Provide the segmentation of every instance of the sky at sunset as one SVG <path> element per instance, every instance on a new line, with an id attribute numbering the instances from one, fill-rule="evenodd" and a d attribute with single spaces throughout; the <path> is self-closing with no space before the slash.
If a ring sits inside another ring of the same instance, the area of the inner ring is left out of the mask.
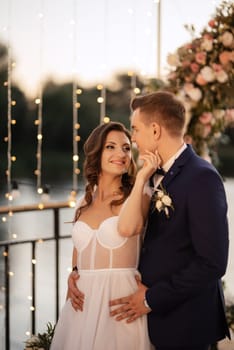
<path id="1" fill-rule="evenodd" d="M 70 80 L 75 76 L 82 85 L 89 85 L 99 83 L 107 83 L 115 73 L 135 70 L 147 77 L 155 77 L 157 73 L 157 66 L 158 0 L 65 0 L 0 0 L 0 41 L 9 46 L 16 64 L 11 77 L 24 89 L 26 94 L 33 96 L 37 94 L 39 83 L 51 78 L 58 82 Z M 220 1 L 204 0 L 189 1 L 185 0 L 161 0 L 161 45 L 160 49 L 161 65 L 161 75 L 165 74 L 167 53 L 174 51 L 180 45 L 190 40 L 190 34 L 184 29 L 184 24 L 194 24 L 198 33 L 207 23 Z"/>

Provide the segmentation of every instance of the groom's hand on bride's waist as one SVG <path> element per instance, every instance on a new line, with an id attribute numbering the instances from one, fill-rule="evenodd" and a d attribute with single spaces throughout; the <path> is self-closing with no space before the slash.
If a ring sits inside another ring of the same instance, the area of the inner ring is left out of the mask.
<path id="1" fill-rule="evenodd" d="M 152 310 L 148 307 L 146 307 L 144 302 L 145 298 L 145 293 L 147 289 L 146 285 L 145 287 L 141 282 L 138 282 L 138 289 L 135 293 L 128 296 L 119 298 L 117 299 L 111 300 L 109 304 L 111 308 L 110 315 L 110 316 L 115 317 L 116 320 L 119 321 L 126 319 L 126 322 L 129 323 L 134 321 L 139 317 L 150 312 Z M 118 306 L 117 308 L 113 308 L 114 306 Z"/>

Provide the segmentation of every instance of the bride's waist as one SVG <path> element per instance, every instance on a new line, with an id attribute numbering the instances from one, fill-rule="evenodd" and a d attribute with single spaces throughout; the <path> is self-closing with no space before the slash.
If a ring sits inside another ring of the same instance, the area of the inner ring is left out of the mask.
<path id="1" fill-rule="evenodd" d="M 89 274 L 96 273 L 94 274 L 101 273 L 99 274 L 106 273 L 128 273 L 128 272 L 132 273 L 134 272 L 139 273 L 137 269 L 135 268 L 103 268 L 99 269 L 79 269 L 78 272 L 80 275 L 83 274 Z"/>

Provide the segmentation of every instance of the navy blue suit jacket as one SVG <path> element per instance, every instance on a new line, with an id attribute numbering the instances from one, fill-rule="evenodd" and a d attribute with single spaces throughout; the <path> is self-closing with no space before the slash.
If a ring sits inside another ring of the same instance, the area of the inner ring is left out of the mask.
<path id="1" fill-rule="evenodd" d="M 151 340 L 155 346 L 180 346 L 210 344 L 229 335 L 225 315 L 223 294 L 220 278 L 225 274 L 228 256 L 228 244 L 227 203 L 222 180 L 214 167 L 196 155 L 189 144 L 185 151 L 178 157 L 168 173 L 164 176 L 162 184 L 172 199 L 174 210 L 169 209 L 169 219 L 163 211 L 151 210 L 149 214 L 148 222 L 140 259 L 139 269 L 142 275 L 142 282 L 149 287 L 146 293 L 146 298 L 153 311 L 148 314 L 148 327 Z"/>

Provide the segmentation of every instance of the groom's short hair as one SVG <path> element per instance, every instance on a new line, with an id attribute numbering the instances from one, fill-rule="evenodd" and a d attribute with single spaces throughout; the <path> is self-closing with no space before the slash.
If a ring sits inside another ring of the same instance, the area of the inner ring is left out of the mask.
<path id="1" fill-rule="evenodd" d="M 137 96 L 132 99 L 130 106 L 132 111 L 134 111 L 139 108 L 140 112 L 144 113 L 145 117 L 142 121 L 146 124 L 150 123 L 154 121 L 160 124 L 167 129 L 170 134 L 179 135 L 183 132 L 185 124 L 185 109 L 182 103 L 176 98 L 174 94 L 164 91 L 159 91 L 151 93 L 145 95 Z"/>

